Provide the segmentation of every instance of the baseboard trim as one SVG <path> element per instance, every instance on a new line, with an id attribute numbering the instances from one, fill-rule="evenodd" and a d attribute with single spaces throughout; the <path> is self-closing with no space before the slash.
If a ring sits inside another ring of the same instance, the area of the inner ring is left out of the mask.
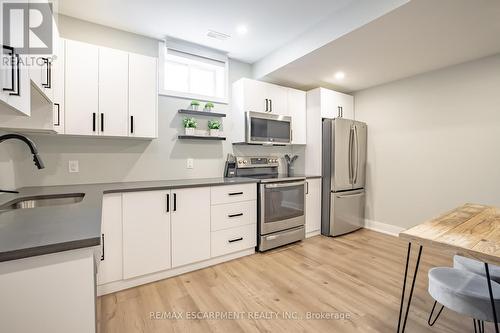
<path id="1" fill-rule="evenodd" d="M 315 230 L 307 232 L 306 233 L 305 237 L 306 239 L 317 235 L 320 235 L 321 231 L 320 229 L 316 230 Z"/>
<path id="2" fill-rule="evenodd" d="M 365 221 L 364 228 L 382 233 L 394 236 L 398 236 L 400 232 L 404 231 L 406 229 L 401 227 L 400 227 L 380 222 L 368 219 L 365 219 Z"/>

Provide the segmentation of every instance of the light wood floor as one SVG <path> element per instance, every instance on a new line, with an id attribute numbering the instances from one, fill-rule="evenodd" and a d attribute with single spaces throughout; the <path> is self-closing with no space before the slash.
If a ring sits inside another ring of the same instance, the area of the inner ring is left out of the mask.
<path id="1" fill-rule="evenodd" d="M 98 324 L 101 333 L 164 332 L 367 332 L 396 332 L 401 287 L 407 244 L 397 238 L 366 230 L 360 231 L 338 238 L 317 236 L 296 244 L 262 254 L 256 254 L 183 275 L 101 297 L 98 301 Z M 424 248 L 422 262 L 406 332 L 472 332 L 472 320 L 445 310 L 433 329 L 427 326 L 427 317 L 433 302 L 427 292 L 427 270 L 433 266 L 449 266 L 452 259 Z M 244 312 L 242 319 L 234 320 L 186 320 L 186 312 L 200 312 Z M 351 317 L 347 320 L 306 319 L 307 312 L 346 313 Z M 184 319 L 150 319 L 150 312 L 174 312 L 182 314 Z M 267 320 L 261 317 L 276 312 L 280 315 L 277 319 Z M 283 319 L 284 312 L 299 319 Z"/>

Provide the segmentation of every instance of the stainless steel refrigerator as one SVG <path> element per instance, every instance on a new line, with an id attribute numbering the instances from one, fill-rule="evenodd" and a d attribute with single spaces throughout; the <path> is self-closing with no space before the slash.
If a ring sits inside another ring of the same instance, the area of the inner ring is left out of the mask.
<path id="1" fill-rule="evenodd" d="M 334 119 L 323 119 L 322 128 L 322 224 L 321 230 L 323 235 L 336 236 L 351 232 L 360 228 L 364 225 L 365 198 L 365 179 L 367 136 L 367 125 L 362 122 L 340 118 Z"/>

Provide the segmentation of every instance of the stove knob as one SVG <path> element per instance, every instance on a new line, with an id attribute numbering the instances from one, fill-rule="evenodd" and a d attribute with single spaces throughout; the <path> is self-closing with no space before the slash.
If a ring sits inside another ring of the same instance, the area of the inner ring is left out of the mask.
<path id="1" fill-rule="evenodd" d="M 239 159 L 238 164 L 242 164 L 242 160 L 240 160 Z"/>
<path id="2" fill-rule="evenodd" d="M 247 164 L 247 160 L 243 160 L 243 164 Z"/>

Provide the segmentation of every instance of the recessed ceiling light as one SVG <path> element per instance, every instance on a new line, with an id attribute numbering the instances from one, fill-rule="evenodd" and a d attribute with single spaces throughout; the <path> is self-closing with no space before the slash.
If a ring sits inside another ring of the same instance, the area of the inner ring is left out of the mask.
<path id="1" fill-rule="evenodd" d="M 345 73 L 341 71 L 337 72 L 336 72 L 334 76 L 335 76 L 335 79 L 340 80 L 344 79 L 345 77 Z"/>
<path id="2" fill-rule="evenodd" d="M 238 34 L 243 35 L 247 33 L 248 31 L 248 29 L 246 25 L 239 25 L 236 30 Z"/>

